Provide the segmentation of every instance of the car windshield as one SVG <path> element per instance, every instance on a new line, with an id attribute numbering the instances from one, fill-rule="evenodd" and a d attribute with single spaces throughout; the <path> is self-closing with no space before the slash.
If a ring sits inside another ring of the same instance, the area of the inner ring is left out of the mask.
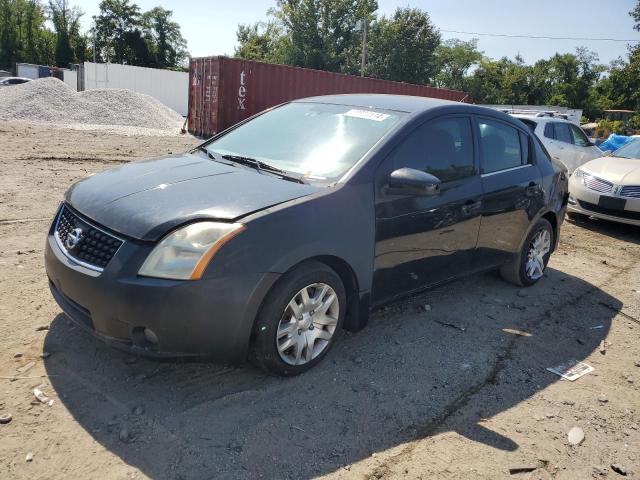
<path id="1" fill-rule="evenodd" d="M 311 180 L 325 181 L 337 178 L 343 174 L 359 160 L 387 133 L 396 125 L 405 114 L 401 112 L 373 110 L 355 106 L 296 102 L 272 110 L 237 128 L 205 146 L 212 154 L 248 157 L 285 171 L 302 175 Z"/>
<path id="2" fill-rule="evenodd" d="M 640 138 L 638 138 L 633 140 L 629 143 L 618 149 L 614 151 L 612 155 L 616 157 L 626 158 L 633 159 L 640 159 Z"/>

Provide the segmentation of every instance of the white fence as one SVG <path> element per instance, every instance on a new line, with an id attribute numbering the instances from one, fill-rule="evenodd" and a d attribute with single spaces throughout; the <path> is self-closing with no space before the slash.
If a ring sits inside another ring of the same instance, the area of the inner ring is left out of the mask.
<path id="1" fill-rule="evenodd" d="M 64 79 L 64 83 L 68 85 L 71 89 L 77 90 L 78 88 L 78 74 L 77 70 L 64 70 L 63 73 Z"/>
<path id="2" fill-rule="evenodd" d="M 85 62 L 84 67 L 84 90 L 103 88 L 120 88 L 127 89 L 152 96 L 185 117 L 188 112 L 188 73 L 109 63 L 101 64 Z"/>

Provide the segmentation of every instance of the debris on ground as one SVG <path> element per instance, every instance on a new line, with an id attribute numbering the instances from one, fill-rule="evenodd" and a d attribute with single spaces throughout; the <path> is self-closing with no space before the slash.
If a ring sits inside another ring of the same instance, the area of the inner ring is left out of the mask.
<path id="1" fill-rule="evenodd" d="M 574 427 L 569 430 L 568 435 L 568 440 L 571 445 L 578 446 L 584 441 L 585 437 L 584 431 L 579 427 Z"/>
<path id="2" fill-rule="evenodd" d="M 615 463 L 611 465 L 611 469 L 618 474 L 623 476 L 627 476 L 628 473 L 625 467 L 619 464 Z"/>
<path id="3" fill-rule="evenodd" d="M 22 353 L 18 352 L 17 351 L 14 355 L 14 358 L 20 358 L 24 355 Z"/>
<path id="4" fill-rule="evenodd" d="M 547 370 L 566 379 L 570 381 L 574 381 L 579 378 L 595 370 L 594 368 L 587 364 L 576 360 L 570 360 L 565 363 L 555 367 L 551 367 L 547 368 Z"/>
<path id="5" fill-rule="evenodd" d="M 531 337 L 532 335 L 531 333 L 516 329 L 508 328 L 503 328 L 502 331 L 506 333 L 512 334 L 517 336 L 526 337 Z"/>
<path id="6" fill-rule="evenodd" d="M 0 415 L 0 424 L 7 424 L 11 422 L 12 420 L 12 415 L 9 413 L 5 413 Z"/>
<path id="7" fill-rule="evenodd" d="M 600 353 L 604 355 L 605 353 L 606 355 L 606 343 L 603 339 L 600 343 L 599 350 Z"/>
<path id="8" fill-rule="evenodd" d="M 40 354 L 40 357 L 43 359 L 45 359 L 51 356 L 52 355 L 48 352 L 44 351 L 44 352 Z"/>
<path id="9" fill-rule="evenodd" d="M 32 452 L 28 452 L 25 457 L 25 461 L 28 462 L 32 462 L 34 455 Z"/>
<path id="10" fill-rule="evenodd" d="M 131 441 L 131 437 L 130 433 L 126 428 L 122 428 L 119 433 L 119 438 L 121 442 L 126 443 L 130 442 Z"/>
<path id="11" fill-rule="evenodd" d="M 16 369 L 20 374 L 25 373 L 33 367 L 35 366 L 35 362 L 32 361 Z"/>
<path id="12" fill-rule="evenodd" d="M 437 320 L 433 320 L 437 323 L 443 326 L 444 326 L 456 329 L 462 332 L 464 332 L 466 331 L 466 327 L 450 323 Z"/>
<path id="13" fill-rule="evenodd" d="M 9 88 L 3 88 L 0 92 L 0 119 L 47 123 L 69 126 L 106 126 L 137 127 L 158 130 L 169 130 L 177 135 L 184 120 L 182 116 L 153 97 L 123 89 L 94 89 L 77 92 L 58 79 L 51 77 L 46 77 Z"/>
<path id="14" fill-rule="evenodd" d="M 606 403 L 608 402 L 608 398 L 603 394 L 602 394 L 598 396 L 598 401 L 601 403 Z"/>
<path id="15" fill-rule="evenodd" d="M 41 325 L 36 328 L 36 331 L 45 331 L 49 330 L 49 325 Z"/>
<path id="16" fill-rule="evenodd" d="M 33 393 L 36 399 L 41 402 L 41 403 L 46 404 L 50 407 L 53 405 L 54 401 L 53 399 L 49 399 L 44 393 L 41 389 L 37 387 L 33 389 Z"/>

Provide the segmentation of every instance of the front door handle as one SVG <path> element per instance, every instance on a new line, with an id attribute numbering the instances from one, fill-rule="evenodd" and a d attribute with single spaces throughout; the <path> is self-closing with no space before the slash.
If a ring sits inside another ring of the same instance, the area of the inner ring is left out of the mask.
<path id="1" fill-rule="evenodd" d="M 468 200 L 461 208 L 461 210 L 464 215 L 469 215 L 476 212 L 480 210 L 481 206 L 481 201 L 476 201 Z"/>

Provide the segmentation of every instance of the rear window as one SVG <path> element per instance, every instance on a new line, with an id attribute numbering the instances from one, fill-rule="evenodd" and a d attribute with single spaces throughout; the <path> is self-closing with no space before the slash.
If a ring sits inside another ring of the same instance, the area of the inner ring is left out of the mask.
<path id="1" fill-rule="evenodd" d="M 480 138 L 480 142 L 483 161 L 483 173 L 491 173 L 516 167 L 523 165 L 523 147 L 521 146 L 520 133 L 517 129 L 508 125 L 490 120 L 479 119 Z"/>
<path id="2" fill-rule="evenodd" d="M 570 131 L 569 124 L 565 123 L 555 123 L 554 125 L 555 135 L 555 139 L 567 143 L 572 143 L 572 136 Z"/>

